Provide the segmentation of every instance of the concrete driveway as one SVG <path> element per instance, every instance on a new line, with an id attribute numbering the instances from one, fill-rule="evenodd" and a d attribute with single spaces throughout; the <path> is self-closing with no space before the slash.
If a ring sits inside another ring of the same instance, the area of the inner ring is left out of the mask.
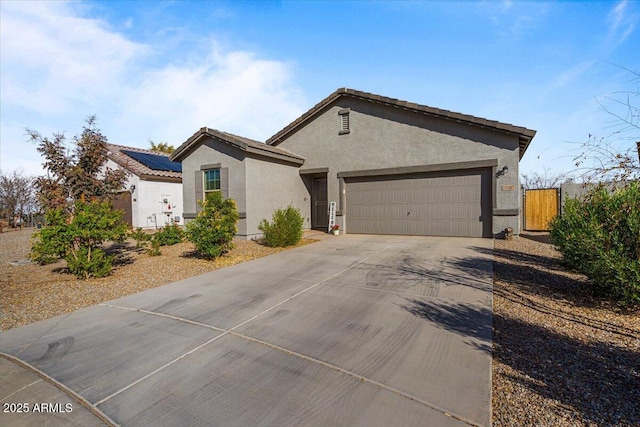
<path id="1" fill-rule="evenodd" d="M 51 383 L 84 400 L 89 410 L 116 424 L 135 426 L 204 425 L 239 426 L 268 425 L 289 426 L 310 425 L 440 426 L 491 425 L 492 239 L 351 235 L 345 235 L 238 265 L 1 333 L 0 351 L 17 358 L 51 378 Z M 27 422 L 42 414 L 0 414 L 0 424 Z M 3 404 L 16 401 L 29 385 L 9 396 L 0 395 Z M 57 419 L 70 421 L 74 412 L 57 414 Z"/>

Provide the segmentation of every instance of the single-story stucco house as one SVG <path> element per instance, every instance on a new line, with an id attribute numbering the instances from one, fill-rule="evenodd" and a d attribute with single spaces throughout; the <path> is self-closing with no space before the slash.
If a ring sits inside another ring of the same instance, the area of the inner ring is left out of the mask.
<path id="1" fill-rule="evenodd" d="M 200 129 L 171 154 L 170 159 L 182 163 L 183 178 L 184 216 L 186 220 L 195 217 L 199 208 L 197 203 L 210 191 L 221 191 L 224 196 L 235 199 L 240 213 L 238 238 L 252 238 L 260 235 L 258 225 L 263 218 L 270 219 L 275 209 L 291 204 L 300 210 L 304 218 L 304 227 L 328 230 L 330 202 L 335 202 L 335 221 L 344 233 L 355 233 L 485 237 L 500 236 L 507 227 L 519 234 L 521 202 L 518 163 L 536 132 L 526 128 L 350 89 L 343 88 L 337 90 L 263 143 L 205 127 Z"/>
<path id="2" fill-rule="evenodd" d="M 127 174 L 126 190 L 119 193 L 114 199 L 114 207 L 124 211 L 124 220 L 134 228 L 159 228 L 172 223 L 185 224 L 182 215 L 183 197 L 181 163 L 169 161 L 168 154 L 143 149 L 112 144 L 107 144 L 108 158 L 105 166 L 111 169 L 119 168 L 124 169 Z"/>

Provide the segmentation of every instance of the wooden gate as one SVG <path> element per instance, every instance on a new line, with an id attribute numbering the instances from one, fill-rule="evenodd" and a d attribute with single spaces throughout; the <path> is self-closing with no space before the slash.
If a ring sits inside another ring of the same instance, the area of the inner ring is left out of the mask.
<path id="1" fill-rule="evenodd" d="M 112 201 L 114 209 L 116 209 L 124 211 L 123 219 L 131 228 L 132 224 L 132 210 L 131 193 L 128 191 L 123 191 L 118 193 L 111 196 L 110 197 Z"/>
<path id="2" fill-rule="evenodd" d="M 553 218 L 559 214 L 559 189 L 535 189 L 533 190 L 525 190 L 524 203 L 525 210 L 524 223 L 525 230 L 532 231 L 549 231 L 549 223 Z"/>

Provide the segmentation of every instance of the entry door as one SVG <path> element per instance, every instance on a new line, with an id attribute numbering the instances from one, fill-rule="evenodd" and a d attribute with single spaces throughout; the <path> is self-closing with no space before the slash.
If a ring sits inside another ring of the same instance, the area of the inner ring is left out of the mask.
<path id="1" fill-rule="evenodd" d="M 323 228 L 327 229 L 329 221 L 328 208 L 327 178 L 314 178 L 313 185 L 312 203 L 313 207 L 312 224 L 313 228 Z"/>

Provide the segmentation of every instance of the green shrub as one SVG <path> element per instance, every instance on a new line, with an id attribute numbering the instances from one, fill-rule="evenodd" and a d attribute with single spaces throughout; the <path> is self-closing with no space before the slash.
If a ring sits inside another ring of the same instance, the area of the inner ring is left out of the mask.
<path id="1" fill-rule="evenodd" d="M 61 208 L 49 210 L 46 214 L 47 225 L 34 235 L 31 250 L 31 259 L 42 264 L 56 261 L 61 258 L 65 260 L 70 271 L 79 278 L 100 277 L 110 274 L 112 267 L 112 257 L 107 256 L 99 247 L 106 241 L 121 242 L 126 236 L 127 226 L 122 219 L 122 212 L 113 209 L 111 202 L 107 201 L 95 201 L 88 203 L 76 202 L 72 212 L 66 212 Z"/>
<path id="2" fill-rule="evenodd" d="M 66 256 L 67 249 L 72 243 L 71 235 L 68 231 L 69 227 L 67 223 L 69 216 L 62 208 L 47 210 L 45 216 L 47 225 L 43 227 L 36 233 L 32 237 L 30 258 L 41 265 L 53 263 Z"/>
<path id="3" fill-rule="evenodd" d="M 551 239 L 563 255 L 563 259 L 568 266 L 587 275 L 591 281 L 595 295 L 609 298 L 622 305 L 640 305 L 640 186 L 636 183 L 631 183 L 627 187 L 610 192 L 603 188 L 592 190 L 583 199 L 571 199 L 566 202 L 562 214 L 551 222 Z"/>
<path id="4" fill-rule="evenodd" d="M 129 236 L 136 241 L 136 248 L 140 249 L 141 248 L 146 247 L 147 243 L 151 240 L 151 235 L 147 233 L 141 228 L 137 228 L 129 233 Z"/>
<path id="5" fill-rule="evenodd" d="M 112 265 L 113 257 L 107 256 L 104 251 L 98 248 L 79 247 L 73 256 L 67 257 L 67 266 L 70 272 L 79 278 L 100 277 L 108 276 L 112 270 Z"/>
<path id="6" fill-rule="evenodd" d="M 233 248 L 232 241 L 237 232 L 237 223 L 239 216 L 234 199 L 223 199 L 221 192 L 214 192 L 208 194 L 205 201 L 199 203 L 202 208 L 195 219 L 189 222 L 186 227 L 186 233 L 188 240 L 194 244 L 198 253 L 205 258 L 212 259 L 218 257 Z"/>
<path id="7" fill-rule="evenodd" d="M 162 254 L 160 248 L 160 243 L 159 241 L 155 239 L 151 239 L 147 244 L 146 249 L 146 253 L 150 256 L 159 256 Z"/>
<path id="8" fill-rule="evenodd" d="M 290 205 L 285 209 L 277 209 L 273 214 L 271 223 L 264 218 L 258 227 L 264 234 L 264 238 L 267 245 L 271 247 L 283 247 L 297 244 L 301 240 L 303 232 L 302 228 L 303 222 L 303 218 L 299 210 Z"/>
<path id="9" fill-rule="evenodd" d="M 157 256 L 161 255 L 160 246 L 168 246 L 180 243 L 184 240 L 185 234 L 183 230 L 176 224 L 172 224 L 161 229 L 153 235 L 147 233 L 140 228 L 137 229 L 129 233 L 130 237 L 136 240 L 136 248 L 144 248 L 147 254 L 151 256 Z"/>
<path id="10" fill-rule="evenodd" d="M 151 239 L 153 241 L 157 241 L 159 246 L 168 246 L 183 242 L 184 237 L 184 233 L 182 229 L 176 224 L 172 224 L 167 226 L 166 226 L 152 236 Z"/>

